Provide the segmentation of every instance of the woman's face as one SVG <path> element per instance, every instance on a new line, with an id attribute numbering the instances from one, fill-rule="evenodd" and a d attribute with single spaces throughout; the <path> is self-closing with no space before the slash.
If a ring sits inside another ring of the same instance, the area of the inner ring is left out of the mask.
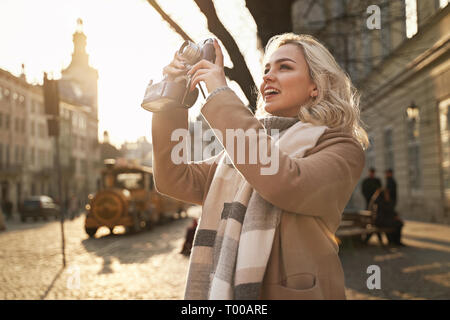
<path id="1" fill-rule="evenodd" d="M 286 44 L 277 49 L 270 57 L 265 67 L 264 72 L 263 81 L 260 87 L 260 91 L 265 102 L 265 111 L 275 116 L 288 117 L 296 117 L 298 113 L 300 106 L 304 104 L 312 97 L 317 96 L 317 90 L 309 75 L 309 69 L 301 49 L 296 44 Z"/>

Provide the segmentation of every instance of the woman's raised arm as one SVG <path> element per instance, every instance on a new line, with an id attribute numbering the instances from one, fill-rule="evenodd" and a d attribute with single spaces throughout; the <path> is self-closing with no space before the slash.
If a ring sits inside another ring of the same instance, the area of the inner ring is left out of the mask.
<path id="1" fill-rule="evenodd" d="M 153 169 L 153 172 L 157 191 L 168 196 L 178 199 L 182 201 L 197 204 L 202 204 L 208 181 L 208 177 L 213 174 L 216 166 L 215 161 L 217 156 L 204 161 L 196 162 L 183 162 L 176 165 L 172 158 L 172 150 L 180 141 L 171 141 L 171 136 L 174 131 L 179 129 L 188 131 L 188 113 L 187 109 L 177 108 L 169 111 L 153 113 L 152 118 Z"/>

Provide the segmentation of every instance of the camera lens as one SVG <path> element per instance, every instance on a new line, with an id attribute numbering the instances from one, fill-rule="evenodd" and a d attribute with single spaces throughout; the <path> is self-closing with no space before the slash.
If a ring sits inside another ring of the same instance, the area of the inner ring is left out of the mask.
<path id="1" fill-rule="evenodd" d="M 186 40 L 181 47 L 179 51 L 180 55 L 185 59 L 187 60 L 188 64 L 192 65 L 199 61 L 201 58 L 201 48 L 196 44 L 188 40 Z"/>

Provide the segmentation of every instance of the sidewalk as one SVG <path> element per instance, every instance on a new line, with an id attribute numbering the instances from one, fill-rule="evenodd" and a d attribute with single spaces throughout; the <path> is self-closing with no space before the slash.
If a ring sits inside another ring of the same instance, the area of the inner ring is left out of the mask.
<path id="1" fill-rule="evenodd" d="M 450 226 L 445 225 L 406 220 L 402 235 L 402 240 L 406 247 L 381 248 L 376 237 L 372 237 L 367 247 L 356 248 L 352 250 L 345 248 L 341 250 L 340 255 L 346 278 L 347 299 L 450 299 Z M 381 289 L 375 289 L 369 290 L 366 283 L 371 274 L 366 273 L 369 265 L 376 265 L 380 267 L 381 275 Z"/>

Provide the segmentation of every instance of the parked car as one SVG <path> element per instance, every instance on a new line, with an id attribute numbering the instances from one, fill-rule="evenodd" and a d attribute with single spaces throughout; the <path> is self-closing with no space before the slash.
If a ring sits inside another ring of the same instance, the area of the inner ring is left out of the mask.
<path id="1" fill-rule="evenodd" d="M 40 196 L 32 196 L 24 200 L 21 206 L 20 211 L 21 221 L 25 222 L 27 217 L 32 217 L 36 221 L 40 217 L 44 218 L 45 221 L 49 217 L 54 217 L 56 220 L 60 214 L 60 206 L 49 196 L 42 195 Z"/>

